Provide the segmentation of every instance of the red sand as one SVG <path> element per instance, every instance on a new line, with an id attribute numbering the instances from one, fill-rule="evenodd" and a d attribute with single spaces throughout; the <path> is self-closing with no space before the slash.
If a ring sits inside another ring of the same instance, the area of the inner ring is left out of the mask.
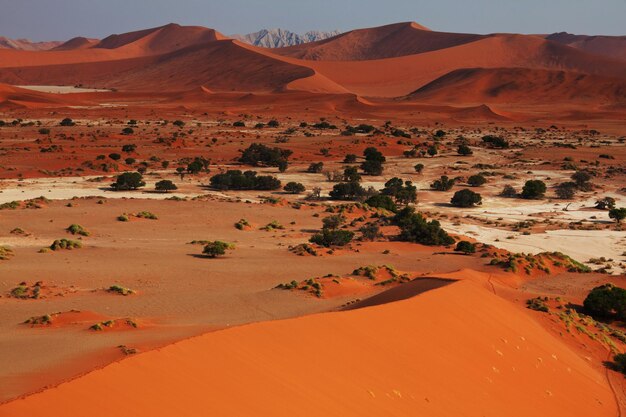
<path id="1" fill-rule="evenodd" d="M 370 416 L 393 415 L 466 416 L 515 416 L 542 415 L 593 416 L 617 414 L 615 401 L 604 377 L 515 306 L 466 280 L 404 301 L 347 312 L 325 314 L 275 322 L 260 323 L 208 334 L 124 360 L 52 389 L 0 406 L 0 416 L 145 416 L 246 415 L 269 416 Z"/>

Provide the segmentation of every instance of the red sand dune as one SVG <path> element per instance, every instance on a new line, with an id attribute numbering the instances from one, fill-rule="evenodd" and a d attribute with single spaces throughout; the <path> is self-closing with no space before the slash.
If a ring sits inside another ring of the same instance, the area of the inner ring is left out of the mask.
<path id="1" fill-rule="evenodd" d="M 54 51 L 62 51 L 75 50 L 86 49 L 94 46 L 100 41 L 97 39 L 91 39 L 83 37 L 75 37 L 52 49 Z"/>
<path id="2" fill-rule="evenodd" d="M 470 416 L 497 416 L 560 415 L 585 417 L 617 414 L 615 399 L 602 374 L 529 317 L 527 310 L 509 303 L 471 281 L 463 281 L 402 301 L 357 310 L 254 324 L 211 333 L 126 359 L 46 391 L 0 406 L 0 416 L 89 416 L 93 417 L 128 416 L 140 417 L 217 415 L 222 416 L 383 416 L 387 415 Z"/>
<path id="3" fill-rule="evenodd" d="M 74 98 L 70 98 L 66 95 L 50 94 L 16 87 L 0 83 L 0 109 L 5 108 L 24 108 L 47 107 L 60 107 L 72 105 L 79 105 L 84 103 Z"/>
<path id="4" fill-rule="evenodd" d="M 546 39 L 573 47 L 593 54 L 602 55 L 615 59 L 626 60 L 626 36 L 598 36 L 576 35 L 562 32 L 553 34 L 547 36 Z"/>
<path id="5" fill-rule="evenodd" d="M 454 103 L 460 100 L 466 103 L 534 103 L 538 101 L 559 103 L 568 102 L 594 102 L 598 104 L 604 104 L 626 102 L 626 80 L 572 72 L 518 68 L 495 68 L 491 69 L 475 68 L 467 68 L 453 71 L 422 87 L 407 97 L 412 100 L 446 103 Z"/>
<path id="6" fill-rule="evenodd" d="M 486 37 L 486 35 L 460 34 L 430 31 L 426 28 L 415 23 L 406 22 L 378 27 L 351 31 L 326 40 L 273 50 L 278 54 L 308 60 L 342 61 L 371 60 L 417 54 L 451 47 L 475 41 Z"/>

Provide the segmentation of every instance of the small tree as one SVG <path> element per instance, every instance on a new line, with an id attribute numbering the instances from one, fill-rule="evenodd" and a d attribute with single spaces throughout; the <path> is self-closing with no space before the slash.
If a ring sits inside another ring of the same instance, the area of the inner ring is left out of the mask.
<path id="1" fill-rule="evenodd" d="M 414 166 L 415 173 L 421 174 L 424 168 L 424 164 L 419 163 Z"/>
<path id="2" fill-rule="evenodd" d="M 521 195 L 521 197 L 525 199 L 539 199 L 543 198 L 547 189 L 546 185 L 543 181 L 539 180 L 530 180 L 525 183 Z"/>
<path id="3" fill-rule="evenodd" d="M 131 127 L 125 127 L 122 131 L 121 133 L 124 135 L 131 135 L 135 132 L 134 131 Z"/>
<path id="4" fill-rule="evenodd" d="M 321 173 L 323 169 L 324 165 L 324 163 L 323 162 L 320 162 L 316 163 L 311 163 L 307 170 L 307 172 L 312 173 Z"/>
<path id="5" fill-rule="evenodd" d="M 573 198 L 576 192 L 576 187 L 575 183 L 571 182 L 565 182 L 558 185 L 555 190 L 555 193 L 559 199 L 569 199 Z"/>
<path id="6" fill-rule="evenodd" d="M 145 186 L 142 175 L 138 172 L 126 172 L 117 176 L 116 181 L 112 184 L 112 188 L 117 191 L 135 190 L 141 187 Z"/>
<path id="7" fill-rule="evenodd" d="M 389 195 L 378 194 L 371 197 L 364 202 L 372 207 L 384 209 L 393 212 L 397 212 L 397 206 L 393 200 Z"/>
<path id="8" fill-rule="evenodd" d="M 108 155 L 109 158 L 115 161 L 117 161 L 121 159 L 121 155 L 118 153 L 112 153 Z"/>
<path id="9" fill-rule="evenodd" d="M 614 198 L 610 197 L 607 196 L 597 201 L 596 202 L 595 208 L 602 210 L 609 210 L 615 208 L 616 201 Z"/>
<path id="10" fill-rule="evenodd" d="M 584 191 L 589 190 L 593 187 L 591 185 L 589 182 L 591 179 L 591 175 L 588 173 L 584 171 L 576 171 L 571 177 L 571 179 L 575 182 L 575 186 L 579 189 Z"/>
<path id="11" fill-rule="evenodd" d="M 303 184 L 296 182 L 288 182 L 284 187 L 284 191 L 287 192 L 291 194 L 299 194 L 305 191 L 305 187 Z"/>
<path id="12" fill-rule="evenodd" d="M 436 146 L 434 145 L 432 145 L 428 147 L 427 151 L 428 155 L 429 155 L 432 157 L 436 156 L 438 154 L 438 150 Z"/>
<path id="13" fill-rule="evenodd" d="M 332 215 L 327 217 L 322 220 L 323 226 L 324 229 L 328 229 L 333 230 L 338 229 L 347 221 L 346 217 L 341 214 L 336 214 L 338 215 Z"/>
<path id="14" fill-rule="evenodd" d="M 467 181 L 470 186 L 475 187 L 481 186 L 485 184 L 487 180 L 483 175 L 477 174 L 469 177 Z"/>
<path id="15" fill-rule="evenodd" d="M 472 243 L 467 241 L 459 241 L 456 246 L 455 251 L 460 252 L 467 254 L 475 253 L 476 249 L 475 244 Z"/>
<path id="16" fill-rule="evenodd" d="M 459 155 L 466 156 L 474 154 L 470 147 L 465 144 L 462 144 L 458 146 L 457 152 Z"/>
<path id="17" fill-rule="evenodd" d="M 60 122 L 60 126 L 71 127 L 71 126 L 75 126 L 76 123 L 70 118 L 65 118 Z"/>
<path id="18" fill-rule="evenodd" d="M 344 246 L 351 242 L 354 236 L 354 232 L 345 230 L 331 230 L 326 228 L 321 231 L 323 232 L 313 235 L 309 242 L 317 244 L 321 246 L 329 247 L 336 246 Z"/>
<path id="19" fill-rule="evenodd" d="M 211 242 L 208 242 L 205 246 L 203 250 L 204 255 L 210 258 L 214 258 L 220 256 L 225 255 L 226 251 L 234 249 L 234 245 L 232 244 L 221 241 L 215 241 Z"/>
<path id="20" fill-rule="evenodd" d="M 161 180 L 155 184 L 155 190 L 158 191 L 168 193 L 166 192 L 178 190 L 178 187 L 170 180 Z"/>
<path id="21" fill-rule="evenodd" d="M 511 187 L 513 186 L 506 184 L 508 185 L 505 185 L 501 193 L 500 192 L 500 196 L 508 198 L 512 198 L 516 197 L 518 193 L 517 192 L 514 187 Z"/>
<path id="22" fill-rule="evenodd" d="M 473 207 L 474 205 L 481 204 L 482 200 L 481 195 L 472 191 L 468 189 L 464 189 L 456 192 L 451 200 L 451 204 L 456 207 L 460 207 L 464 208 Z"/>
<path id="23" fill-rule="evenodd" d="M 626 208 L 614 208 L 609 211 L 609 218 L 614 219 L 618 224 L 622 222 L 626 217 Z"/>
<path id="24" fill-rule="evenodd" d="M 343 178 L 344 182 L 360 182 L 361 180 L 361 176 L 358 172 L 358 171 L 357 167 L 353 166 L 349 166 L 344 169 Z"/>
<path id="25" fill-rule="evenodd" d="M 343 162 L 346 163 L 355 163 L 357 159 L 357 156 L 354 154 L 347 154 L 345 157 Z"/>
<path id="26" fill-rule="evenodd" d="M 431 188 L 437 191 L 447 191 L 451 189 L 454 185 L 456 180 L 452 179 L 451 179 L 446 176 L 441 176 L 441 178 L 437 180 L 436 180 L 431 184 Z"/>

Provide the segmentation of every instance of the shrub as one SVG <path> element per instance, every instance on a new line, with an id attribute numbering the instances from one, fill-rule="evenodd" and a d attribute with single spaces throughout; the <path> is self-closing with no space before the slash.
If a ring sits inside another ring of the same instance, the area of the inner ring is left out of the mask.
<path id="1" fill-rule="evenodd" d="M 511 187 L 513 186 L 506 184 L 508 185 L 505 185 L 501 193 L 500 192 L 500 196 L 508 198 L 513 198 L 517 196 L 517 192 L 514 187 Z"/>
<path id="2" fill-rule="evenodd" d="M 481 195 L 472 191 L 468 189 L 464 189 L 456 192 L 451 200 L 451 204 L 456 207 L 463 207 L 461 208 L 473 207 L 474 205 L 481 204 L 482 200 Z"/>
<path id="3" fill-rule="evenodd" d="M 78 241 L 74 241 L 66 239 L 59 239 L 57 240 L 56 240 L 51 244 L 49 248 L 54 251 L 61 250 L 67 250 L 78 249 L 82 247 L 82 243 Z"/>
<path id="4" fill-rule="evenodd" d="M 494 148 L 500 148 L 504 149 L 509 147 L 509 143 L 504 138 L 497 136 L 489 135 L 485 135 L 487 136 L 483 136 L 482 141 L 486 144 Z"/>
<path id="5" fill-rule="evenodd" d="M 573 198 L 576 192 L 576 187 L 575 183 L 571 182 L 565 182 L 558 185 L 557 186 L 555 190 L 555 193 L 559 199 L 569 199 Z"/>
<path id="6" fill-rule="evenodd" d="M 281 125 L 280 124 L 277 120 L 270 120 L 267 124 L 268 127 L 273 128 L 277 128 Z"/>
<path id="7" fill-rule="evenodd" d="M 343 162 L 346 163 L 355 163 L 357 159 L 357 156 L 354 154 L 347 154 L 344 159 Z"/>
<path id="8" fill-rule="evenodd" d="M 321 246 L 329 247 L 334 246 L 344 246 L 351 242 L 355 234 L 351 231 L 343 230 L 335 230 L 323 229 L 321 233 L 316 234 L 310 238 L 310 242 L 317 244 Z"/>
<path id="9" fill-rule="evenodd" d="M 331 199 L 338 200 L 353 200 L 365 196 L 366 190 L 357 182 L 351 182 L 349 183 L 343 183 L 335 184 L 332 191 L 331 190 L 329 194 Z"/>
<path id="10" fill-rule="evenodd" d="M 540 180 L 528 180 L 525 184 L 521 193 L 521 197 L 525 199 L 540 199 L 544 197 L 547 188 L 544 182 Z"/>
<path id="11" fill-rule="evenodd" d="M 130 127 L 126 127 L 120 132 L 124 135 L 132 135 L 134 133 L 134 129 Z"/>
<path id="12" fill-rule="evenodd" d="M 617 223 L 621 223 L 625 218 L 626 220 L 626 208 L 614 208 L 609 211 L 609 218 L 614 219 Z"/>
<path id="13" fill-rule="evenodd" d="M 265 226 L 260 229 L 266 231 L 280 230 L 284 230 L 286 228 L 276 220 L 273 220 Z"/>
<path id="14" fill-rule="evenodd" d="M 587 172 L 583 171 L 576 171 L 571 177 L 572 181 L 573 179 L 576 187 L 582 190 L 587 190 L 591 188 L 591 184 L 589 184 L 591 177 Z"/>
<path id="15" fill-rule="evenodd" d="M 615 316 L 621 320 L 626 320 L 626 290 L 622 288 L 614 286 L 613 284 L 606 284 L 592 289 L 584 301 L 583 306 L 586 313 L 595 317 L 608 318 Z"/>
<path id="16" fill-rule="evenodd" d="M 468 254 L 474 253 L 476 252 L 476 248 L 475 244 L 472 243 L 467 241 L 459 241 L 456 246 L 455 251 L 460 252 L 462 252 Z"/>
<path id="17" fill-rule="evenodd" d="M 364 150 L 365 162 L 362 163 L 361 168 L 366 174 L 371 175 L 381 175 L 383 171 L 383 163 L 387 162 L 384 155 L 374 147 L 369 147 Z"/>
<path id="18" fill-rule="evenodd" d="M 432 145 L 428 147 L 427 150 L 428 155 L 432 157 L 436 156 L 438 154 L 438 150 L 437 146 L 433 145 Z"/>
<path id="19" fill-rule="evenodd" d="M 324 165 L 324 163 L 323 162 L 320 162 L 316 163 L 311 163 L 307 170 L 307 172 L 312 173 L 321 173 L 323 169 Z"/>
<path id="20" fill-rule="evenodd" d="M 358 172 L 357 167 L 351 166 L 344 168 L 343 179 L 343 181 L 348 182 L 360 182 L 361 180 L 361 176 Z"/>
<path id="21" fill-rule="evenodd" d="M 595 207 L 598 209 L 605 210 L 609 210 L 615 208 L 616 201 L 614 198 L 610 197 L 607 196 L 597 201 Z"/>
<path id="22" fill-rule="evenodd" d="M 249 227 L 251 226 L 249 222 L 245 219 L 240 219 L 236 224 L 235 222 L 235 227 L 239 230 L 243 230 L 247 227 Z"/>
<path id="23" fill-rule="evenodd" d="M 421 174 L 424 168 L 424 164 L 419 163 L 414 166 L 415 173 Z"/>
<path id="24" fill-rule="evenodd" d="M 295 182 L 288 182 L 284 187 L 284 191 L 293 194 L 299 194 L 305 191 L 305 187 L 303 184 Z"/>
<path id="25" fill-rule="evenodd" d="M 364 202 L 372 207 L 384 209 L 393 212 L 397 212 L 397 206 L 393 200 L 389 195 L 378 194 L 371 197 Z"/>
<path id="26" fill-rule="evenodd" d="M 176 190 L 179 188 L 170 180 L 161 180 L 155 184 L 155 190 L 168 193 L 167 192 Z"/>
<path id="27" fill-rule="evenodd" d="M 610 364 L 610 367 L 614 370 L 622 373 L 626 375 L 626 354 L 622 353 L 617 353 L 613 358 L 614 362 Z"/>
<path id="28" fill-rule="evenodd" d="M 233 126 L 236 127 L 245 127 L 245 123 L 242 121 L 237 121 L 233 123 Z"/>
<path id="29" fill-rule="evenodd" d="M 363 239 L 366 240 L 373 241 L 383 237 L 383 235 L 378 225 L 374 223 L 368 223 L 360 228 L 359 231 L 362 235 Z"/>
<path id="30" fill-rule="evenodd" d="M 60 126 L 64 126 L 68 127 L 71 126 L 75 126 L 75 122 L 73 122 L 73 120 L 69 118 L 65 118 L 60 122 Z"/>
<path id="31" fill-rule="evenodd" d="M 275 190 L 281 188 L 281 181 L 272 176 L 257 176 L 256 171 L 249 171 L 243 172 L 239 170 L 230 170 L 225 173 L 216 175 L 211 178 L 210 181 L 212 187 L 219 190 Z"/>
<path id="32" fill-rule="evenodd" d="M 448 235 L 446 231 L 442 229 L 439 222 L 435 220 L 429 222 L 420 214 L 415 212 L 414 207 L 406 207 L 393 217 L 393 222 L 401 229 L 400 238 L 401 240 L 428 245 L 432 245 L 436 246 L 441 245 L 446 246 L 454 243 L 454 239 Z"/>
<path id="33" fill-rule="evenodd" d="M 175 120 L 172 124 L 177 127 L 181 128 L 185 126 L 185 122 L 184 122 L 181 120 Z"/>
<path id="34" fill-rule="evenodd" d="M 334 230 L 340 228 L 346 221 L 346 217 L 341 214 L 336 214 L 338 215 L 332 215 L 323 219 L 322 218 L 323 228 L 328 229 Z"/>
<path id="35" fill-rule="evenodd" d="M 122 146 L 122 151 L 126 153 L 131 153 L 135 151 L 137 147 L 137 145 L 133 144 L 127 144 Z"/>
<path id="36" fill-rule="evenodd" d="M 39 134 L 45 135 L 49 135 L 50 133 L 50 129 L 46 128 L 41 128 L 38 130 Z"/>
<path id="37" fill-rule="evenodd" d="M 292 151 L 278 148 L 271 148 L 263 144 L 253 143 L 244 151 L 238 161 L 244 164 L 255 166 L 259 166 L 261 165 L 278 167 L 285 164 L 292 153 Z"/>
<path id="38" fill-rule="evenodd" d="M 131 165 L 135 164 L 136 160 L 135 158 L 129 157 L 130 158 L 125 158 L 124 162 L 125 162 L 126 165 Z"/>
<path id="39" fill-rule="evenodd" d="M 13 250 L 6 246 L 0 246 L 0 260 L 6 260 L 10 259 L 13 255 Z"/>
<path id="40" fill-rule="evenodd" d="M 457 152 L 459 155 L 466 156 L 474 154 L 470 147 L 465 144 L 462 144 L 458 146 Z"/>
<path id="41" fill-rule="evenodd" d="M 417 188 L 413 185 L 411 181 L 404 181 L 398 177 L 394 177 L 385 183 L 385 188 L 381 192 L 385 195 L 393 197 L 398 203 L 402 204 L 406 204 L 413 203 L 417 201 Z"/>
<path id="42" fill-rule="evenodd" d="M 141 174 L 137 172 L 126 172 L 117 176 L 116 182 L 112 184 L 112 188 L 116 191 L 135 190 L 146 185 Z"/>
<path id="43" fill-rule="evenodd" d="M 214 257 L 225 255 L 226 251 L 234 249 L 234 245 L 221 241 L 214 241 L 212 242 L 208 242 L 205 246 L 203 250 L 204 255 L 210 258 L 216 258 Z"/>
<path id="44" fill-rule="evenodd" d="M 487 180 L 484 176 L 480 174 L 476 174 L 469 177 L 467 181 L 470 186 L 475 187 L 481 186 L 485 184 Z"/>
<path id="45" fill-rule="evenodd" d="M 127 288 L 117 285 L 112 285 L 114 286 L 110 286 L 107 290 L 107 292 L 112 293 L 118 294 L 120 295 L 127 296 L 135 293 L 135 291 L 131 289 Z"/>
<path id="46" fill-rule="evenodd" d="M 454 185 L 456 180 L 452 179 L 451 179 L 446 176 L 441 176 L 441 178 L 437 180 L 436 180 L 431 184 L 431 188 L 437 191 L 447 191 L 451 189 Z"/>
<path id="47" fill-rule="evenodd" d="M 526 305 L 527 303 L 527 308 L 536 311 L 545 312 L 545 313 L 549 312 L 549 309 L 544 300 L 539 297 L 527 300 Z"/>
<path id="48" fill-rule="evenodd" d="M 156 215 L 148 211 L 142 211 L 135 214 L 135 217 L 140 218 L 153 220 L 157 220 L 158 218 Z"/>
<path id="49" fill-rule="evenodd" d="M 78 224 L 71 224 L 66 230 L 70 233 L 74 235 L 89 236 L 89 232 L 80 225 Z"/>
<path id="50" fill-rule="evenodd" d="M 129 219 L 128 215 L 124 214 L 123 214 L 117 217 L 118 222 L 119 221 L 124 222 L 128 222 L 129 220 Z"/>

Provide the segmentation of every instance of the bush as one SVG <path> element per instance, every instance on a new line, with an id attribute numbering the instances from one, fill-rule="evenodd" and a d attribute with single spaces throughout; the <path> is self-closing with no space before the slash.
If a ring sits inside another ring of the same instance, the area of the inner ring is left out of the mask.
<path id="1" fill-rule="evenodd" d="M 68 127 L 71 126 L 75 126 L 75 122 L 73 122 L 73 120 L 69 118 L 65 118 L 60 122 L 60 126 L 64 126 Z"/>
<path id="2" fill-rule="evenodd" d="M 146 185 L 141 174 L 137 172 L 126 172 L 121 174 L 116 178 L 116 182 L 112 184 L 112 188 L 116 191 L 120 191 L 135 190 Z"/>
<path id="3" fill-rule="evenodd" d="M 239 162 L 254 166 L 261 166 L 261 165 L 278 167 L 282 164 L 285 164 L 292 153 L 292 151 L 278 148 L 271 148 L 263 144 L 253 143 L 246 150 L 242 151 L 242 155 L 239 159 Z"/>
<path id="4" fill-rule="evenodd" d="M 329 194 L 331 199 L 338 200 L 352 200 L 357 199 L 366 195 L 366 190 L 357 182 L 351 182 L 349 183 L 343 183 L 335 184 L 332 191 L 331 190 Z"/>
<path id="5" fill-rule="evenodd" d="M 439 222 L 435 220 L 429 222 L 420 214 L 415 212 L 414 207 L 407 207 L 402 210 L 394 217 L 393 222 L 401 229 L 400 239 L 406 241 L 428 245 L 439 246 L 437 245 L 447 246 L 454 243 L 454 239 L 448 235 L 446 231 L 442 229 Z"/>
<path id="6" fill-rule="evenodd" d="M 458 146 L 457 152 L 459 155 L 466 156 L 474 154 L 470 147 L 464 144 L 462 144 Z"/>
<path id="7" fill-rule="evenodd" d="M 129 220 L 129 219 L 128 215 L 124 214 L 123 214 L 117 217 L 118 222 L 119 221 L 124 222 L 128 222 Z"/>
<path id="8" fill-rule="evenodd" d="M 214 257 L 225 255 L 226 251 L 234 249 L 234 245 L 221 241 L 214 241 L 212 242 L 208 242 L 205 246 L 203 250 L 204 255 L 210 258 L 216 258 Z"/>
<path id="9" fill-rule="evenodd" d="M 305 191 L 305 187 L 303 184 L 295 182 L 288 182 L 284 187 L 284 191 L 293 194 L 299 194 Z"/>
<path id="10" fill-rule="evenodd" d="M 419 163 L 414 166 L 415 173 L 421 174 L 424 168 L 424 164 Z"/>
<path id="11" fill-rule="evenodd" d="M 122 129 L 121 133 L 124 135 L 132 135 L 134 132 L 133 128 L 129 127 L 125 127 L 127 128 Z"/>
<path id="12" fill-rule="evenodd" d="M 184 122 L 181 120 L 175 120 L 172 124 L 177 127 L 181 128 L 185 126 L 185 122 Z"/>
<path id="13" fill-rule="evenodd" d="M 117 285 L 112 285 L 114 286 L 110 286 L 107 290 L 107 292 L 112 293 L 118 294 L 120 295 L 127 296 L 135 293 L 135 291 L 131 289 L 127 288 Z"/>
<path id="14" fill-rule="evenodd" d="M 504 138 L 497 136 L 489 135 L 485 135 L 487 136 L 483 136 L 482 140 L 485 144 L 489 145 L 494 148 L 500 148 L 504 149 L 509 147 L 509 143 Z"/>
<path id="15" fill-rule="evenodd" d="M 321 173 L 323 169 L 324 165 L 324 163 L 323 162 L 320 162 L 316 163 L 311 163 L 308 168 L 307 171 L 309 173 Z"/>
<path id="16" fill-rule="evenodd" d="M 609 318 L 614 316 L 622 320 L 626 320 L 626 290 L 622 288 L 614 286 L 613 284 L 606 284 L 593 288 L 584 301 L 583 306 L 586 313 L 594 317 Z"/>
<path id="17" fill-rule="evenodd" d="M 161 180 L 155 184 L 155 190 L 158 191 L 163 192 L 167 192 L 176 190 L 179 188 L 170 180 Z"/>
<path id="18" fill-rule="evenodd" d="M 401 178 L 395 177 L 385 183 L 385 188 L 381 192 L 385 195 L 393 197 L 397 203 L 404 204 L 415 203 L 417 200 L 417 188 L 413 185 L 411 181 L 403 181 Z"/>
<path id="19" fill-rule="evenodd" d="M 614 219 L 617 223 L 621 223 L 625 218 L 626 220 L 626 208 L 614 208 L 609 211 L 609 218 Z"/>
<path id="20" fill-rule="evenodd" d="M 137 145 L 133 144 L 127 144 L 122 146 L 122 151 L 126 153 L 131 153 L 135 151 L 137 147 Z"/>
<path id="21" fill-rule="evenodd" d="M 243 172 L 239 170 L 230 170 L 225 173 L 215 175 L 210 179 L 210 183 L 213 188 L 220 190 L 275 190 L 281 188 L 281 181 L 272 176 L 257 176 L 256 171 L 249 171 Z"/>
<path id="22" fill-rule="evenodd" d="M 446 176 L 441 176 L 441 178 L 437 180 L 436 180 L 431 184 L 431 188 L 437 191 L 447 191 L 451 189 L 454 185 L 455 184 L 455 180 L 454 179 L 450 179 Z"/>
<path id="23" fill-rule="evenodd" d="M 236 127 L 245 127 L 245 123 L 242 121 L 237 121 L 233 123 L 233 126 Z"/>
<path id="24" fill-rule="evenodd" d="M 515 189 L 515 188 L 510 185 L 505 185 L 501 193 L 500 192 L 500 196 L 508 198 L 513 198 L 517 196 L 517 192 Z"/>
<path id="25" fill-rule="evenodd" d="M 620 372 L 626 375 L 626 354 L 624 353 L 618 353 L 620 354 L 616 354 L 613 358 L 614 362 L 609 366 L 614 370 Z"/>
<path id="26" fill-rule="evenodd" d="M 112 153 L 108 155 L 109 158 L 115 161 L 117 161 L 121 159 L 121 155 L 117 153 Z"/>
<path id="27" fill-rule="evenodd" d="M 41 128 L 38 130 L 39 134 L 45 135 L 49 135 L 50 133 L 50 129 L 46 128 Z"/>
<path id="28" fill-rule="evenodd" d="M 477 174 L 469 177 L 467 181 L 470 186 L 475 187 L 481 186 L 485 184 L 487 180 L 483 175 Z"/>
<path id="29" fill-rule="evenodd" d="M 455 251 L 460 252 L 462 252 L 468 254 L 474 253 L 476 252 L 476 248 L 475 244 L 472 243 L 467 241 L 459 241 L 456 246 Z"/>
<path id="30" fill-rule="evenodd" d="M 473 207 L 474 205 L 481 204 L 482 200 L 481 195 L 472 191 L 468 189 L 464 189 L 456 192 L 451 200 L 451 204 L 456 207 L 463 207 L 461 208 Z"/>
<path id="31" fill-rule="evenodd" d="M 340 228 L 346 221 L 346 217 L 340 214 L 337 215 L 332 215 L 323 219 L 322 221 L 324 230 L 325 229 L 329 229 L 334 230 Z"/>
<path id="32" fill-rule="evenodd" d="M 372 207 L 384 209 L 393 212 L 397 212 L 397 206 L 393 200 L 389 195 L 378 194 L 371 197 L 364 202 Z"/>
<path id="33" fill-rule="evenodd" d="M 57 240 L 56 240 L 51 244 L 49 248 L 54 251 L 67 249 L 68 250 L 81 248 L 82 246 L 81 242 L 77 241 L 74 241 L 66 239 L 59 239 Z"/>
<path id="34" fill-rule="evenodd" d="M 544 182 L 540 180 L 530 180 L 525 183 L 522 192 L 521 197 L 525 199 L 540 199 L 544 197 L 547 188 Z"/>
<path id="35" fill-rule="evenodd" d="M 344 246 L 351 242 L 354 236 L 354 232 L 345 230 L 335 230 L 323 229 L 321 233 L 316 234 L 310 238 L 310 242 L 317 244 L 321 246 L 329 247 L 336 246 Z"/>
<path id="36" fill-rule="evenodd" d="M 140 218 L 153 220 L 157 220 L 158 218 L 156 215 L 151 212 L 147 211 L 142 211 L 135 214 L 135 217 Z"/>
<path id="37" fill-rule="evenodd" d="M 362 235 L 363 239 L 366 240 L 373 241 L 383 237 L 383 235 L 378 225 L 374 223 L 368 223 L 360 228 L 359 231 Z"/>
<path id="38" fill-rule="evenodd" d="M 557 186 L 555 190 L 555 193 L 559 199 L 569 199 L 573 198 L 576 192 L 576 187 L 575 183 L 571 182 L 565 182 L 558 185 Z"/>
<path id="39" fill-rule="evenodd" d="M 348 182 L 360 182 L 361 180 L 361 176 L 358 172 L 357 167 L 351 166 L 344 168 L 343 179 L 343 181 Z"/>
<path id="40" fill-rule="evenodd" d="M 277 120 L 270 120 L 267 124 L 268 127 L 273 128 L 277 128 L 281 125 L 280 124 Z"/>
<path id="41" fill-rule="evenodd" d="M 597 209 L 604 210 L 609 210 L 615 208 L 616 201 L 614 198 L 610 197 L 607 196 L 597 201 L 595 206 Z"/>
<path id="42" fill-rule="evenodd" d="M 383 163 L 387 162 L 384 155 L 374 147 L 369 147 L 364 150 L 365 162 L 362 163 L 361 168 L 367 175 L 381 175 L 383 171 Z"/>
<path id="43" fill-rule="evenodd" d="M 235 227 L 239 230 L 243 230 L 247 227 L 249 227 L 251 226 L 249 222 L 245 219 L 240 219 L 236 224 L 235 222 Z"/>
<path id="44" fill-rule="evenodd" d="M 357 159 L 357 156 L 354 154 L 347 154 L 344 159 L 343 162 L 346 163 L 355 163 Z"/>
<path id="45" fill-rule="evenodd" d="M 591 179 L 591 175 L 584 171 L 576 171 L 571 177 L 571 179 L 575 181 L 575 186 L 579 189 L 585 191 L 585 190 L 589 190 L 591 188 L 591 184 L 588 183 Z"/>
<path id="46" fill-rule="evenodd" d="M 80 225 L 78 224 L 72 224 L 65 230 L 74 235 L 89 236 L 89 232 Z"/>

